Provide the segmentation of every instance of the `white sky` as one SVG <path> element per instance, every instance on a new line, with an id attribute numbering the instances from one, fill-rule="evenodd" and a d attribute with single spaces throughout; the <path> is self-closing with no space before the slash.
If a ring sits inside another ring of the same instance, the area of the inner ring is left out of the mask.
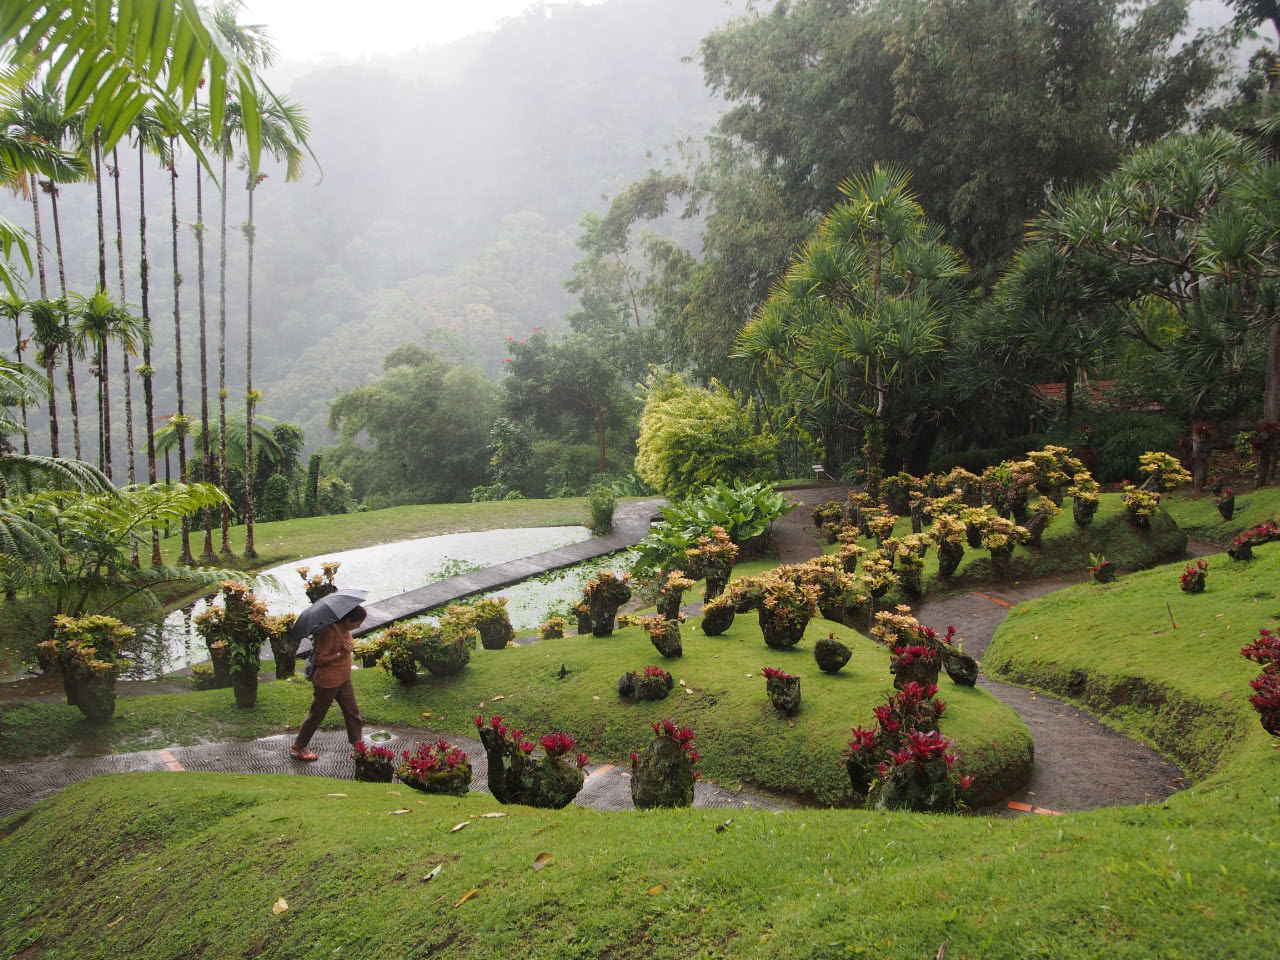
<path id="1" fill-rule="evenodd" d="M 448 43 L 475 32 L 491 29 L 503 18 L 517 16 L 530 7 L 532 0 L 358 0 L 354 3 L 337 0 L 246 0 L 240 22 L 266 25 L 279 50 L 281 60 L 311 60 L 330 54 L 354 58 L 369 54 L 395 54 L 426 45 Z M 576 0 L 588 5 L 602 0 Z"/>

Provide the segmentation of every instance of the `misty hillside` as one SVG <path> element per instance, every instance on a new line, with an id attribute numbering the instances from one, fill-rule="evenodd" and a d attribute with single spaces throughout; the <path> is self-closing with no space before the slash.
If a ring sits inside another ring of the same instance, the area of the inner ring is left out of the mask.
<path id="1" fill-rule="evenodd" d="M 287 184 L 276 168 L 256 192 L 254 385 L 264 392 L 260 413 L 302 425 L 311 447 L 328 443 L 327 410 L 335 391 L 371 379 L 389 348 L 439 329 L 435 343 L 497 375 L 503 355 L 503 338 L 540 326 L 556 328 L 573 302 L 561 286 L 575 260 L 578 218 L 662 160 L 647 151 L 709 129 L 718 111 L 696 64 L 682 62 L 709 30 L 737 12 L 721 0 L 611 0 L 589 7 L 557 4 L 504 23 L 496 32 L 410 55 L 310 70 L 287 64 L 278 71 L 277 90 L 304 105 L 312 127 L 311 145 L 317 159 L 300 182 Z M 146 177 L 158 417 L 174 410 L 169 177 L 150 157 Z M 196 287 L 194 158 L 184 154 L 177 163 L 186 412 L 198 414 Z M 233 169 L 228 197 L 228 393 L 233 410 L 243 402 L 246 242 L 238 228 L 246 216 L 244 176 Z M 60 201 L 69 286 L 88 293 L 95 281 L 96 249 L 93 186 L 64 186 Z M 208 179 L 204 189 L 211 395 L 216 395 L 218 194 Z M 131 279 L 138 261 L 138 157 L 120 156 L 126 258 Z M 108 278 L 117 295 L 113 208 L 107 184 Z M 23 224 L 31 223 L 31 206 L 5 196 L 0 211 Z M 80 376 L 81 406 L 92 412 L 89 378 Z M 123 415 L 122 390 L 115 386 L 112 405 Z M 51 293 L 57 294 L 57 275 L 50 250 Z M 138 304 L 139 290 L 128 289 L 127 301 Z"/>

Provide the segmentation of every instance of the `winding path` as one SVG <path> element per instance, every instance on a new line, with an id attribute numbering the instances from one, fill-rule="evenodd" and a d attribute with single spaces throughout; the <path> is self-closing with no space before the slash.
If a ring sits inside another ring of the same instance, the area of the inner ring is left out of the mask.
<path id="1" fill-rule="evenodd" d="M 1030 782 L 1007 800 L 1001 812 L 1049 814 L 1115 805 L 1160 801 L 1190 784 L 1179 767 L 1152 749 L 1113 730 L 1091 714 L 1055 698 L 1028 689 L 987 679 L 981 674 L 978 685 L 1019 713 L 1034 739 L 1034 764 Z M 946 626 L 955 625 L 964 642 L 965 652 L 981 660 L 998 626 L 1014 606 L 1078 582 L 1081 578 L 1049 577 L 923 602 L 912 613 L 923 624 L 945 633 Z M 817 532 L 806 509 L 796 509 L 783 520 L 777 536 L 781 560 L 794 563 L 818 555 Z M 848 488 L 832 486 L 792 492 L 793 499 L 811 505 L 844 496 Z"/>
<path id="2" fill-rule="evenodd" d="M 1035 758 L 1031 782 L 991 813 L 1014 815 L 1029 813 L 1053 814 L 1111 805 L 1159 801 L 1189 784 L 1180 769 L 1151 749 L 1111 729 L 1090 714 L 1047 695 L 983 677 L 978 684 L 1020 714 L 1034 738 Z M 102 773 L 175 770 L 293 774 L 352 778 L 353 772 L 342 730 L 320 731 L 314 741 L 322 759 L 310 765 L 288 757 L 287 733 L 246 742 L 231 742 L 85 758 L 68 757 L 0 767 L 0 818 L 22 809 L 69 784 Z M 456 577 L 380 603 L 371 609 L 379 626 L 476 591 L 496 589 L 533 575 L 575 563 L 633 544 L 647 532 L 649 518 L 658 500 L 645 500 L 621 507 L 613 535 Z M 964 640 L 966 651 L 980 660 L 997 628 L 1012 607 L 1077 581 L 1052 577 L 924 602 L 913 613 L 923 623 L 941 631 L 954 623 Z M 575 804 L 602 809 L 631 809 L 628 769 L 612 764 L 593 764 Z M 819 554 L 818 533 L 802 505 L 779 523 L 776 538 L 781 562 L 799 562 Z M 786 809 L 795 805 L 791 800 L 704 783 L 696 785 L 695 807 Z M 484 753 L 478 739 L 449 737 L 472 758 L 473 790 L 486 791 Z M 844 496 L 849 488 L 835 485 L 792 490 L 791 497 L 805 506 Z M 436 735 L 420 729 L 390 728 L 393 749 L 411 749 Z M 129 694 L 164 692 L 148 683 Z"/>

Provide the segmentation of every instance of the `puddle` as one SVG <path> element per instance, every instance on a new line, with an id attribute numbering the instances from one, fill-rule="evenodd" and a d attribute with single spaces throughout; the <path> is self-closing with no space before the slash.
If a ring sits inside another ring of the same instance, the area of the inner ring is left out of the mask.
<path id="1" fill-rule="evenodd" d="M 342 562 L 335 582 L 341 587 L 361 587 L 369 590 L 368 602 L 375 602 L 470 570 L 490 566 L 586 540 L 591 535 L 584 526 L 521 528 L 446 535 L 326 554 L 285 564 L 266 570 L 256 591 L 273 615 L 300 611 L 308 605 L 303 582 L 295 569 L 305 565 L 318 574 L 322 560 Z M 138 640 L 133 666 L 121 676 L 127 679 L 151 679 L 207 659 L 207 649 L 194 628 L 192 618 L 207 607 L 203 598 L 151 623 L 136 624 Z M 531 586 L 543 588 L 529 593 L 529 616 L 540 616 L 548 605 L 537 598 L 550 584 L 523 584 L 500 593 L 514 597 L 517 590 Z M 588 574 L 584 571 L 577 592 Z"/>

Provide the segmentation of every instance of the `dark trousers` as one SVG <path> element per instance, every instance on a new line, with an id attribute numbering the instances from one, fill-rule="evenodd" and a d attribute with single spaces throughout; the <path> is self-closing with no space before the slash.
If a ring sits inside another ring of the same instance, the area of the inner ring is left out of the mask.
<path id="1" fill-rule="evenodd" d="M 301 726 L 294 744 L 300 748 L 305 748 L 325 717 L 332 703 L 336 700 L 344 716 L 348 740 L 353 744 L 362 739 L 363 722 L 354 694 L 352 683 L 348 680 L 340 686 L 332 688 L 315 687 L 313 702 L 308 715 Z"/>

